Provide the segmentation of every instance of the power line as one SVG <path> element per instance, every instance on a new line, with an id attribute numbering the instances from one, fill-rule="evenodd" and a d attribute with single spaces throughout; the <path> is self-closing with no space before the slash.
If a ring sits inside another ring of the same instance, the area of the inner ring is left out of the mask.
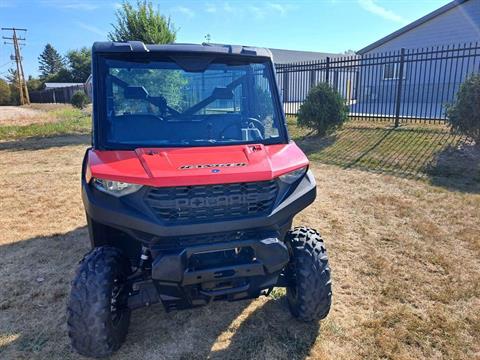
<path id="1" fill-rule="evenodd" d="M 19 91 L 20 99 L 20 105 L 30 104 L 29 94 L 24 74 L 22 62 L 22 57 L 20 51 L 20 45 L 24 45 L 18 42 L 21 41 L 25 41 L 25 38 L 19 37 L 17 35 L 17 31 L 27 32 L 27 29 L 19 28 L 15 28 L 1 28 L 1 30 L 6 31 L 12 31 L 12 37 L 7 37 L 3 36 L 2 38 L 6 40 L 12 40 L 12 43 L 7 44 L 13 44 L 14 48 L 14 54 L 12 57 L 16 64 L 17 72 L 17 79 Z M 3 42 L 6 44 L 8 42 Z"/>
<path id="2" fill-rule="evenodd" d="M 13 62 L 12 61 L 8 61 L 8 62 L 1 65 L 0 66 L 1 69 L 3 67 L 9 65 Z"/>

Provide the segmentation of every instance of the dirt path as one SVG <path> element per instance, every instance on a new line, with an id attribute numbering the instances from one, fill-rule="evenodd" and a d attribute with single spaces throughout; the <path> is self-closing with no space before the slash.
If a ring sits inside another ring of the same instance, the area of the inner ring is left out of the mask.
<path id="1" fill-rule="evenodd" d="M 322 323 L 302 324 L 289 315 L 281 290 L 274 298 L 234 303 L 217 303 L 195 310 L 165 313 L 160 305 L 135 311 L 127 341 L 113 359 L 437 359 L 474 359 L 480 352 L 480 234 L 480 194 L 454 192 L 422 182 L 323 165 L 313 165 L 318 184 L 318 197 L 315 203 L 299 215 L 296 221 L 319 229 L 323 232 L 329 250 L 334 280 L 334 301 L 331 315 Z M 88 139 L 72 138 L 43 139 L 42 144 L 25 142 L 19 147 L 7 146 L 0 150 L 0 260 L 0 359 L 79 359 L 68 343 L 65 321 L 65 305 L 75 267 L 89 246 L 79 188 L 80 163 Z"/>

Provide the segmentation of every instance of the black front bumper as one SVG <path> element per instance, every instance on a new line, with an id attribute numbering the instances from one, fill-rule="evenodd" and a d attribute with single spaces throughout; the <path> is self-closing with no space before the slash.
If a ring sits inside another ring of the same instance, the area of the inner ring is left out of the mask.
<path id="1" fill-rule="evenodd" d="M 154 259 L 152 266 L 152 279 L 167 282 L 175 282 L 183 286 L 198 284 L 206 282 L 236 278 L 240 277 L 261 276 L 268 274 L 272 274 L 282 269 L 288 261 L 289 257 L 287 249 L 284 243 L 273 237 L 262 239 L 257 239 L 234 241 L 223 243 L 197 245 L 175 251 L 164 252 L 162 251 L 155 252 L 155 247 L 152 247 L 152 255 Z M 202 268 L 201 270 L 191 269 L 189 265 L 191 259 L 198 254 L 206 254 L 237 249 L 248 248 L 253 251 L 252 260 L 245 263 L 220 266 L 212 268 Z"/>
<path id="2" fill-rule="evenodd" d="M 263 294 L 267 294 L 277 283 L 280 275 L 289 260 L 289 251 L 284 243 L 273 237 L 261 239 L 255 239 L 224 243 L 198 245 L 175 251 L 159 251 L 156 247 L 152 247 L 152 281 L 150 285 L 155 287 L 156 293 L 150 290 L 150 294 L 157 295 L 157 298 L 145 298 L 146 289 L 139 289 L 131 300 L 132 307 L 144 306 L 146 302 L 162 301 L 166 311 L 184 309 L 207 304 L 214 300 L 223 300 L 232 301 L 257 297 Z M 231 262 L 219 260 L 227 251 L 237 255 L 236 251 L 250 250 L 247 258 L 236 255 L 230 257 Z M 207 261 L 200 265 L 196 258 L 197 256 L 210 258 L 213 263 Z"/>

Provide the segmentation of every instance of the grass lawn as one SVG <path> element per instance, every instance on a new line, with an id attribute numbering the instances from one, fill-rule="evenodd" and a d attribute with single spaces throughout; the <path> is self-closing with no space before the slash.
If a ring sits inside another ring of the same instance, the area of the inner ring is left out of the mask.
<path id="1" fill-rule="evenodd" d="M 480 228 L 480 194 L 449 189 L 413 179 L 324 164 L 314 159 L 312 166 L 318 185 L 318 198 L 312 205 L 297 216 L 294 222 L 319 229 L 325 237 L 332 268 L 334 296 L 332 311 L 326 320 L 307 324 L 296 321 L 289 315 L 283 291 L 276 290 L 273 297 L 234 303 L 215 303 L 199 309 L 166 313 L 160 304 L 134 311 L 127 340 L 114 359 L 316 359 L 475 359 L 480 352 Z M 0 201 L 2 205 L 0 241 L 0 359 L 82 359 L 71 350 L 66 332 L 65 307 L 72 277 L 78 262 L 90 248 L 79 188 L 81 160 L 88 143 L 87 135 L 13 141 L 0 148 Z"/>
<path id="2" fill-rule="evenodd" d="M 324 163 L 337 165 L 343 168 L 357 168 L 371 171 L 396 174 L 404 176 L 423 177 L 429 177 L 439 175 L 449 175 L 454 176 L 460 174 L 467 186 L 474 186 L 480 182 L 480 160 L 477 155 L 472 159 L 462 156 L 465 149 L 473 146 L 462 136 L 451 134 L 448 128 L 442 124 L 429 125 L 425 124 L 404 124 L 397 128 L 392 127 L 391 123 L 356 121 L 348 121 L 342 129 L 329 136 L 322 138 L 314 136 L 308 131 L 297 126 L 295 117 L 288 117 L 288 125 L 292 136 L 312 160 L 316 160 Z M 464 177 L 466 171 L 469 177 Z"/>
<path id="3" fill-rule="evenodd" d="M 395 129 L 381 123 L 351 122 L 335 134 L 323 139 L 309 136 L 289 118 L 291 135 L 309 155 L 318 185 L 318 196 L 315 202 L 296 217 L 295 223 L 315 227 L 323 233 L 329 252 L 333 276 L 334 300 L 331 314 L 325 321 L 306 324 L 296 321 L 289 315 L 283 290 L 275 289 L 272 297 L 234 303 L 217 303 L 199 309 L 167 313 L 158 305 L 135 311 L 126 343 L 113 358 L 118 359 L 379 359 L 475 359 L 480 353 L 480 215 L 479 160 L 462 138 L 450 135 L 445 127 L 410 125 Z M 0 108 L 0 200 L 2 204 L 0 242 L 0 359 L 81 359 L 71 350 L 66 332 L 65 308 L 71 280 L 79 260 L 90 248 L 79 188 L 79 181 L 82 157 L 89 140 L 90 122 L 88 114 L 68 107 L 31 107 L 30 118 L 10 118 L 5 108 Z M 432 181 L 417 181 L 418 176 L 427 177 Z"/>

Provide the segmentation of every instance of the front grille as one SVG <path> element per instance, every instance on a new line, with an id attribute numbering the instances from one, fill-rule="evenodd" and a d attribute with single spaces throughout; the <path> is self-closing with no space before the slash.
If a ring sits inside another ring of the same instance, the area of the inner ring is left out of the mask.
<path id="1" fill-rule="evenodd" d="M 160 220 L 166 223 L 174 224 L 198 222 L 211 222 L 266 215 L 271 211 L 277 195 L 278 187 L 276 181 L 270 181 L 196 186 L 187 186 L 160 188 L 150 188 L 147 192 L 145 199 L 146 203 Z"/>

